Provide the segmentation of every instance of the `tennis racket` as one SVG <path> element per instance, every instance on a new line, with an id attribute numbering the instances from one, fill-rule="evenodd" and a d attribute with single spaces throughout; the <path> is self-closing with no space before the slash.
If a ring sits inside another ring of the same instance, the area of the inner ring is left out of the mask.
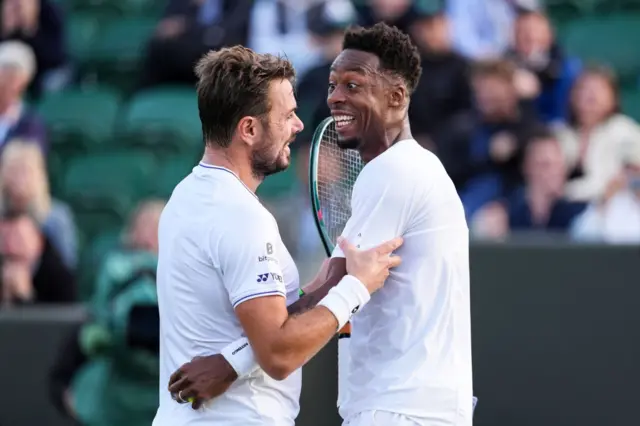
<path id="1" fill-rule="evenodd" d="M 337 238 L 341 235 L 348 220 L 351 215 L 351 199 L 353 187 L 358 176 L 364 165 L 357 150 L 348 150 L 340 148 L 337 143 L 338 138 L 333 118 L 328 117 L 315 130 L 312 140 L 310 152 L 310 193 L 315 222 L 327 255 L 331 255 L 337 243 Z M 345 385 L 349 362 L 349 342 L 351 327 L 348 323 L 338 334 L 338 398 L 337 405 L 339 406 L 346 396 Z"/>

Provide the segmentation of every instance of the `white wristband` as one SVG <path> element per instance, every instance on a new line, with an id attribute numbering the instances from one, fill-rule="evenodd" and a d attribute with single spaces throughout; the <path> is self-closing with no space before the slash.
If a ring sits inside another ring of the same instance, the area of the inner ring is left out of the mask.
<path id="1" fill-rule="evenodd" d="M 243 337 L 228 345 L 221 351 L 221 355 L 223 356 L 236 372 L 239 378 L 249 375 L 258 369 L 259 365 L 256 360 L 252 349 L 247 338 Z"/>
<path id="2" fill-rule="evenodd" d="M 370 293 L 363 283 L 359 281 L 355 276 L 347 275 L 334 287 L 328 293 L 318 304 L 325 307 L 331 311 L 338 321 L 338 330 L 342 329 L 346 323 L 350 320 L 351 316 L 364 306 L 370 299 Z"/>

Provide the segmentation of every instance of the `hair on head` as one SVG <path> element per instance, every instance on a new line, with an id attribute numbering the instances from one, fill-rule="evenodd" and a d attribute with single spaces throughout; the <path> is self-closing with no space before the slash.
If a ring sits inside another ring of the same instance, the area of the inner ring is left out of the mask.
<path id="1" fill-rule="evenodd" d="M 271 81 L 288 79 L 294 85 L 295 71 L 291 62 L 284 58 L 268 54 L 260 54 L 240 45 L 206 53 L 195 66 L 195 72 L 198 78 L 197 89 L 199 112 L 205 143 L 225 147 L 229 146 L 238 123 L 245 116 L 264 117 L 270 110 L 268 95 Z"/>
<path id="2" fill-rule="evenodd" d="M 349 27 L 344 36 L 343 49 L 351 49 L 363 51 L 376 55 L 380 60 L 381 68 L 402 78 L 405 82 L 410 93 L 414 91 L 418 84 L 422 72 L 420 55 L 418 49 L 412 42 L 409 36 L 393 26 L 380 22 L 369 28 L 357 26 Z"/>

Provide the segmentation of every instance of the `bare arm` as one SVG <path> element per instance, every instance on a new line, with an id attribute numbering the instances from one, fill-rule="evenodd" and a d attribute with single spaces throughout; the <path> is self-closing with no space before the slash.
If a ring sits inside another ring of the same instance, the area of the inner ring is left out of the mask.
<path id="1" fill-rule="evenodd" d="M 346 263 L 344 258 L 331 260 L 325 282 L 313 292 L 305 295 L 287 308 L 283 297 L 265 297 L 250 300 L 236 307 L 236 313 L 250 342 L 257 360 L 265 372 L 276 379 L 283 379 L 305 363 L 325 345 L 337 331 L 338 321 L 332 312 L 324 306 L 315 306 L 326 296 L 330 289 L 337 285 L 346 273 Z"/>

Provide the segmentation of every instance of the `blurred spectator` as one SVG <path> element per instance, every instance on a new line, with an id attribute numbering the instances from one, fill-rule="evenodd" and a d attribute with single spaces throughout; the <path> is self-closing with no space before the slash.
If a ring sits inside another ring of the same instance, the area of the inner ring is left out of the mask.
<path id="1" fill-rule="evenodd" d="M 525 106 L 519 104 L 519 99 L 514 83 L 514 70 L 510 63 L 503 61 L 487 61 L 476 64 L 472 72 L 472 85 L 477 106 L 477 115 L 471 127 L 470 139 L 451 142 L 462 145 L 462 149 L 458 147 L 454 152 L 461 153 L 466 152 L 465 156 L 461 157 L 456 169 L 448 170 L 454 179 L 465 182 L 460 193 L 469 218 L 487 202 L 507 196 L 522 183 L 522 160 L 525 144 L 530 134 L 539 124 L 536 114 Z M 455 128 L 466 123 L 454 122 L 451 127 Z"/>
<path id="2" fill-rule="evenodd" d="M 640 244 L 640 156 L 625 167 L 625 171 L 610 181 L 603 196 L 590 204 L 588 208 L 576 221 L 572 230 L 572 236 L 579 241 L 602 242 L 617 244 Z"/>
<path id="3" fill-rule="evenodd" d="M 503 55 L 511 44 L 514 21 L 519 12 L 525 10 L 537 10 L 540 6 L 538 0 L 447 0 L 447 13 L 452 23 L 452 33 L 454 49 L 463 55 L 474 60 L 495 59 Z"/>
<path id="4" fill-rule="evenodd" d="M 567 188 L 567 195 L 570 200 L 593 201 L 604 195 L 608 183 L 622 172 L 624 164 L 630 160 L 629 155 L 640 151 L 640 127 L 635 121 L 619 112 L 619 102 L 616 82 L 613 74 L 604 68 L 588 68 L 580 75 L 572 89 L 568 124 L 559 127 L 557 134 L 566 157 L 570 178 Z"/>
<path id="5" fill-rule="evenodd" d="M 142 203 L 132 215 L 124 235 L 122 247 L 106 256 L 98 275 L 95 293 L 90 306 L 91 319 L 72 333 L 61 349 L 50 376 L 50 394 L 55 405 L 64 414 L 87 426 L 146 426 L 152 423 L 158 404 L 158 378 L 159 322 L 155 284 L 158 243 L 157 235 L 159 218 L 165 201 L 149 200 Z"/>
<path id="6" fill-rule="evenodd" d="M 482 232 L 484 237 L 504 237 L 506 231 L 519 232 L 542 231 L 564 232 L 568 230 L 576 217 L 584 210 L 586 204 L 578 202 L 570 202 L 564 198 L 564 189 L 566 181 L 566 167 L 563 154 L 558 142 L 550 132 L 542 128 L 531 135 L 526 147 L 523 168 L 525 184 L 506 200 L 506 203 L 493 202 L 484 207 L 476 216 L 474 226 L 477 232 Z"/>
<path id="7" fill-rule="evenodd" d="M 298 115 L 305 124 L 305 128 L 300 139 L 308 143 L 315 129 L 323 119 L 329 117 L 330 111 L 326 103 L 330 68 L 331 64 L 341 51 L 344 31 L 356 19 L 355 10 L 349 0 L 334 0 L 323 2 L 313 6 L 307 11 L 307 18 L 311 35 L 311 42 L 320 50 L 322 55 L 320 64 L 312 68 L 301 76 L 297 89 L 299 96 Z"/>
<path id="8" fill-rule="evenodd" d="M 41 150 L 36 144 L 25 141 L 12 141 L 8 146 L 0 159 L 0 209 L 5 212 L 26 212 L 35 218 L 69 269 L 75 270 L 77 262 L 77 242 L 76 229 L 72 212 L 68 206 L 62 202 L 51 198 L 44 159 Z"/>
<path id="9" fill-rule="evenodd" d="M 157 25 L 155 33 L 148 46 L 140 84 L 140 89 L 163 84 L 195 84 L 194 65 L 201 56 L 210 50 L 215 50 L 225 46 L 247 43 L 249 18 L 252 0 L 170 0 L 167 6 L 163 17 Z"/>
<path id="10" fill-rule="evenodd" d="M 71 270 L 66 266 L 49 240 L 40 230 L 36 221 L 25 213 L 17 213 L 4 216 L 0 222 L 0 254 L 2 258 L 2 290 L 1 299 L 4 306 L 8 305 L 32 303 L 67 303 L 74 302 L 76 298 L 75 276 Z"/>
<path id="11" fill-rule="evenodd" d="M 403 31 L 408 32 L 411 24 L 415 16 L 416 2 L 409 0 L 370 0 L 366 2 L 357 2 L 356 5 L 359 17 L 359 24 L 365 26 L 371 26 L 379 22 L 384 22 L 390 25 L 394 25 Z"/>
<path id="12" fill-rule="evenodd" d="M 445 165 L 449 160 L 456 161 L 460 159 L 443 159 L 444 153 L 438 147 L 440 140 L 438 133 L 453 116 L 462 113 L 468 113 L 472 108 L 472 97 L 469 79 L 469 69 L 467 61 L 452 50 L 448 19 L 444 13 L 438 12 L 419 12 L 410 29 L 410 33 L 420 49 L 422 56 L 422 75 L 416 90 L 412 96 L 409 113 L 412 126 L 412 134 L 422 145 L 431 149 L 437 153 Z"/>
<path id="13" fill-rule="evenodd" d="M 45 153 L 48 148 L 45 124 L 36 114 L 28 109 L 23 103 L 24 93 L 35 72 L 36 62 L 33 52 L 30 47 L 21 42 L 13 41 L 0 43 L 0 153 L 4 150 L 9 140 L 16 138 L 23 138 L 35 141 Z"/>
<path id="14" fill-rule="evenodd" d="M 579 60 L 568 57 L 554 40 L 554 35 L 548 17 L 541 12 L 533 11 L 520 14 L 516 20 L 514 32 L 515 34 L 513 47 L 506 55 L 517 64 L 518 70 L 516 76 L 516 83 L 524 97 L 535 101 L 539 116 L 546 122 L 561 121 L 566 121 L 571 87 L 579 72 L 581 65 Z"/>
<path id="15" fill-rule="evenodd" d="M 60 90 L 70 81 L 71 74 L 69 69 L 65 41 L 65 29 L 63 15 L 58 5 L 53 0 L 4 0 L 2 6 L 2 32 L 0 40 L 15 40 L 22 41 L 30 46 L 35 54 L 37 66 L 34 82 L 34 90 L 36 95 L 44 92 Z"/>
<path id="16" fill-rule="evenodd" d="M 248 47 L 260 53 L 267 53 L 286 56 L 293 64 L 298 74 L 302 75 L 319 62 L 321 53 L 319 49 L 311 43 L 306 12 L 308 5 L 303 2 L 280 0 L 255 0 L 251 11 Z M 336 14 L 342 13 L 340 8 L 344 8 L 344 3 L 340 1 L 329 0 L 331 10 L 337 7 Z"/>

